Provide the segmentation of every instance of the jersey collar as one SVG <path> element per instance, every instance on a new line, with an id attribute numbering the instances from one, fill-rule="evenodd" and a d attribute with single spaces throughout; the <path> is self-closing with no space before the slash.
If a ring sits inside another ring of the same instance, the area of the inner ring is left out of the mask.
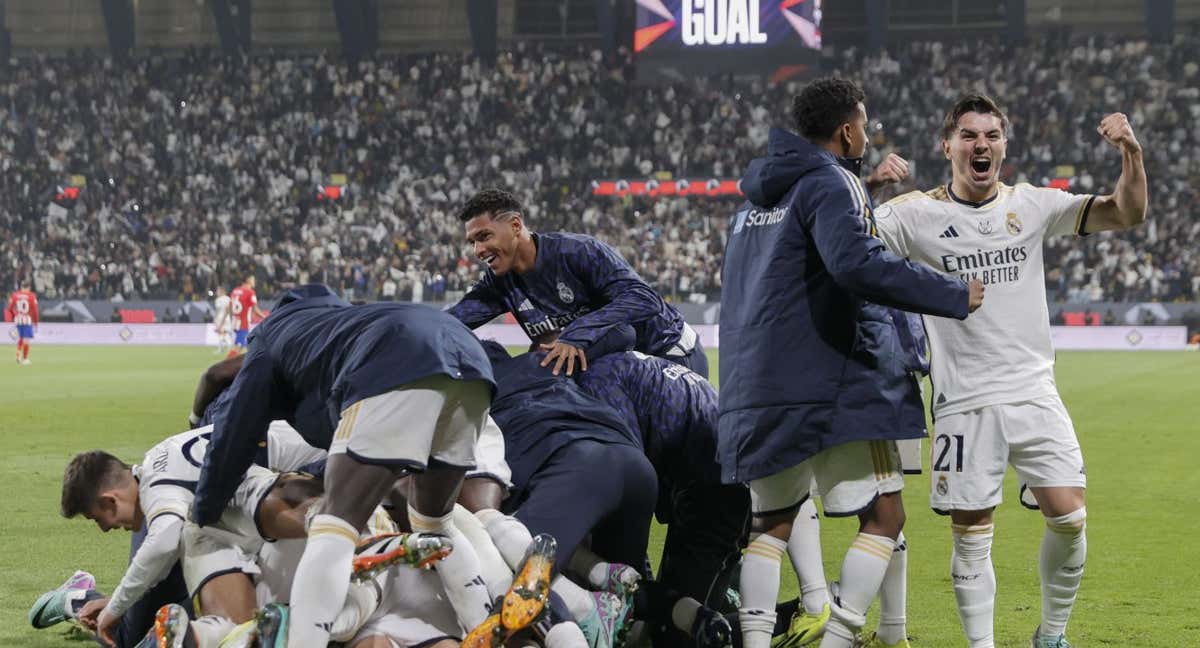
<path id="1" fill-rule="evenodd" d="M 973 208 L 979 208 L 987 205 L 994 201 L 1000 194 L 1000 187 L 998 184 L 996 193 L 982 201 L 976 202 L 963 199 L 957 196 L 953 191 L 951 184 L 947 184 L 946 187 L 948 197 L 955 202 L 961 204 L 969 206 Z"/>

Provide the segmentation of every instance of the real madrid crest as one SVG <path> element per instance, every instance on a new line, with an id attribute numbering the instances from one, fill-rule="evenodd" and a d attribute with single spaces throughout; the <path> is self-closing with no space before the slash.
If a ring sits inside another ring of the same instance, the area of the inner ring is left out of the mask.
<path id="1" fill-rule="evenodd" d="M 1015 212 L 1008 212 L 1006 219 L 1006 228 L 1009 234 L 1015 236 L 1021 233 L 1023 226 L 1020 220 Z"/>
<path id="2" fill-rule="evenodd" d="M 983 235 L 990 235 L 993 231 L 993 221 L 989 218 L 979 220 L 978 225 L 978 231 Z"/>
<path id="3" fill-rule="evenodd" d="M 937 482 L 936 486 L 936 490 L 939 496 L 943 496 L 947 495 L 948 491 L 948 481 L 945 475 L 940 475 Z"/>
<path id="4" fill-rule="evenodd" d="M 573 291 L 564 283 L 560 280 L 557 284 L 557 289 L 559 298 L 563 303 L 568 304 L 573 303 L 575 297 Z"/>

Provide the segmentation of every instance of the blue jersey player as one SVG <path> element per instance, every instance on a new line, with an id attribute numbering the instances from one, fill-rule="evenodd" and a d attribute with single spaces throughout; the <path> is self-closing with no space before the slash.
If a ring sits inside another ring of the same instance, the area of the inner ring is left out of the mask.
<path id="1" fill-rule="evenodd" d="M 385 303 L 351 307 L 325 286 L 313 284 L 288 291 L 270 318 L 252 332 L 248 353 L 230 388 L 230 402 L 217 411 L 192 510 L 194 520 L 204 526 L 217 520 L 254 457 L 272 419 L 289 419 L 309 444 L 330 450 L 325 476 L 326 500 L 310 525 L 308 539 L 291 591 L 292 612 L 288 635 L 291 646 L 322 647 L 328 643 L 330 625 L 346 596 L 355 544 L 373 511 L 401 475 L 412 471 L 408 516 L 412 529 L 448 535 L 456 550 L 437 569 L 461 625 L 470 630 L 489 616 L 487 588 L 469 586 L 482 581 L 478 557 L 450 519 L 452 506 L 466 470 L 475 465 L 474 444 L 485 421 L 494 386 L 490 364 L 474 334 L 448 314 L 419 305 Z"/>
<path id="2" fill-rule="evenodd" d="M 708 376 L 707 358 L 694 330 L 610 246 L 590 236 L 564 233 L 532 233 L 524 224 L 521 204 L 511 193 L 496 189 L 485 189 L 469 200 L 461 213 L 468 242 L 488 268 L 482 278 L 450 312 L 473 329 L 507 312 L 512 314 L 535 345 L 541 345 L 548 352 L 542 366 L 553 364 L 555 373 L 563 367 L 572 375 L 576 362 L 586 371 L 589 356 L 595 357 L 592 346 L 614 326 L 629 323 L 636 331 L 636 350 L 666 358 L 686 366 L 702 376 Z"/>
<path id="3" fill-rule="evenodd" d="M 593 361 L 589 370 L 575 379 L 585 391 L 614 408 L 641 437 L 646 453 L 658 472 L 660 487 L 658 518 L 669 525 L 657 581 L 646 589 L 660 587 L 691 598 L 712 609 L 722 604 L 748 530 L 750 507 L 749 491 L 741 484 L 722 485 L 716 448 L 717 434 L 718 399 L 716 390 L 704 378 L 686 368 L 657 357 L 634 351 L 606 355 Z M 689 604 L 663 591 L 647 598 L 649 618 L 678 618 L 673 609 L 687 609 Z M 654 624 L 656 645 L 678 645 L 679 635 L 665 634 L 662 624 Z M 694 623 L 682 623 L 679 629 L 703 639 Z"/>

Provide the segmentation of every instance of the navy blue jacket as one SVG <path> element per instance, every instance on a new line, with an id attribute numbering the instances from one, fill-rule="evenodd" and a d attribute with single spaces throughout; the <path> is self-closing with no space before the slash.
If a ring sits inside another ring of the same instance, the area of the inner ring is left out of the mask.
<path id="1" fill-rule="evenodd" d="M 604 443 L 628 445 L 641 449 L 640 439 L 628 423 L 609 406 L 588 394 L 572 379 L 562 374 L 555 376 L 546 368 L 539 366 L 545 353 L 529 353 L 511 357 L 503 347 L 494 341 L 485 341 L 483 345 L 492 363 L 497 386 L 490 413 L 503 433 L 505 444 L 505 457 L 511 469 L 515 496 L 519 498 L 535 472 L 555 452 L 573 441 L 588 439 Z"/>
<path id="2" fill-rule="evenodd" d="M 606 355 L 589 362 L 589 370 L 576 374 L 576 380 L 584 390 L 608 404 L 626 420 L 631 428 L 639 432 L 645 452 L 662 479 L 678 484 L 699 482 L 720 483 L 720 469 L 716 454 L 718 399 L 717 391 L 699 374 L 666 359 L 630 351 Z"/>
<path id="3" fill-rule="evenodd" d="M 230 399 L 213 417 L 214 428 L 197 489 L 193 517 L 201 525 L 218 519 L 251 462 L 271 420 L 286 418 L 313 447 L 328 448 L 342 412 L 353 403 L 429 376 L 442 375 L 465 381 L 484 381 L 494 386 L 490 362 L 474 334 L 454 318 L 438 310 L 417 304 L 383 303 L 351 307 L 325 286 L 312 284 L 289 291 L 269 317 L 251 333 L 248 353 L 230 391 Z"/>
<path id="4" fill-rule="evenodd" d="M 654 355 L 662 355 L 679 341 L 684 325 L 682 316 L 655 292 L 613 248 L 591 236 L 565 233 L 534 233 L 537 250 L 534 267 L 523 275 L 511 272 L 498 276 L 490 269 L 449 312 L 472 329 L 510 311 L 534 342 L 548 333 L 560 331 L 559 340 L 582 348 L 590 358 L 594 356 L 591 347 L 615 325 L 631 324 L 636 332 L 635 349 Z"/>
<path id="5" fill-rule="evenodd" d="M 923 434 L 924 418 L 914 371 L 920 362 L 898 333 L 896 319 L 908 319 L 894 309 L 962 319 L 968 315 L 968 288 L 963 282 L 891 254 L 874 235 L 872 205 L 857 176 L 845 169 L 833 154 L 785 130 L 771 130 L 767 157 L 752 160 L 740 185 L 748 200 L 731 219 L 722 275 L 723 284 L 720 323 L 720 397 L 719 448 L 724 482 L 747 481 L 771 475 L 833 446 L 857 440 L 913 438 Z M 908 343 L 919 333 L 906 326 Z"/>

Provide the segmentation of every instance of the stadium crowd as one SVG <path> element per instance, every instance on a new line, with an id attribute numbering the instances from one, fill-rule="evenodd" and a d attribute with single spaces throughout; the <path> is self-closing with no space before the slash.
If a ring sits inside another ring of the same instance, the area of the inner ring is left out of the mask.
<path id="1" fill-rule="evenodd" d="M 467 55 L 380 56 L 353 69 L 324 56 L 257 56 L 238 62 L 200 51 L 138 58 L 125 68 L 104 57 L 83 54 L 8 67 L 0 78 L 0 284 L 10 288 L 27 276 L 45 298 L 205 298 L 208 291 L 254 272 L 265 295 L 300 282 L 321 281 L 340 288 L 349 299 L 452 301 L 479 276 L 454 213 L 475 190 L 494 185 L 511 189 L 529 206 L 527 219 L 536 229 L 590 232 L 615 245 L 657 290 L 675 300 L 717 298 L 725 222 L 735 201 L 704 198 L 649 199 L 591 197 L 590 182 L 600 178 L 639 178 L 661 173 L 691 177 L 735 177 L 763 149 L 770 124 L 785 122 L 796 81 L 774 85 L 729 78 L 652 86 L 634 83 L 631 57 L 612 67 L 584 49 L 561 52 L 520 45 L 489 69 Z M 1190 33 L 1169 47 L 1133 40 L 1038 36 L 1030 46 L 1010 49 L 998 42 L 914 42 L 874 56 L 850 48 L 832 54 L 826 69 L 863 81 L 874 131 L 868 166 L 894 150 L 912 161 L 913 176 L 886 194 L 931 186 L 949 177 L 937 134 L 945 108 L 962 92 L 979 89 L 995 95 L 1013 120 L 1005 182 L 1068 180 L 1072 192 L 1109 191 L 1121 164 L 1094 129 L 1105 112 L 1127 111 L 1143 143 L 1152 186 L 1149 224 L 1130 233 L 1050 241 L 1046 256 L 1049 296 L 1054 301 L 1200 300 L 1200 223 L 1189 215 L 1197 203 L 1200 133 L 1200 36 Z M 87 184 L 74 204 L 53 201 L 73 173 L 85 176 Z M 317 199 L 317 188 L 342 172 L 349 178 L 340 200 Z"/>

